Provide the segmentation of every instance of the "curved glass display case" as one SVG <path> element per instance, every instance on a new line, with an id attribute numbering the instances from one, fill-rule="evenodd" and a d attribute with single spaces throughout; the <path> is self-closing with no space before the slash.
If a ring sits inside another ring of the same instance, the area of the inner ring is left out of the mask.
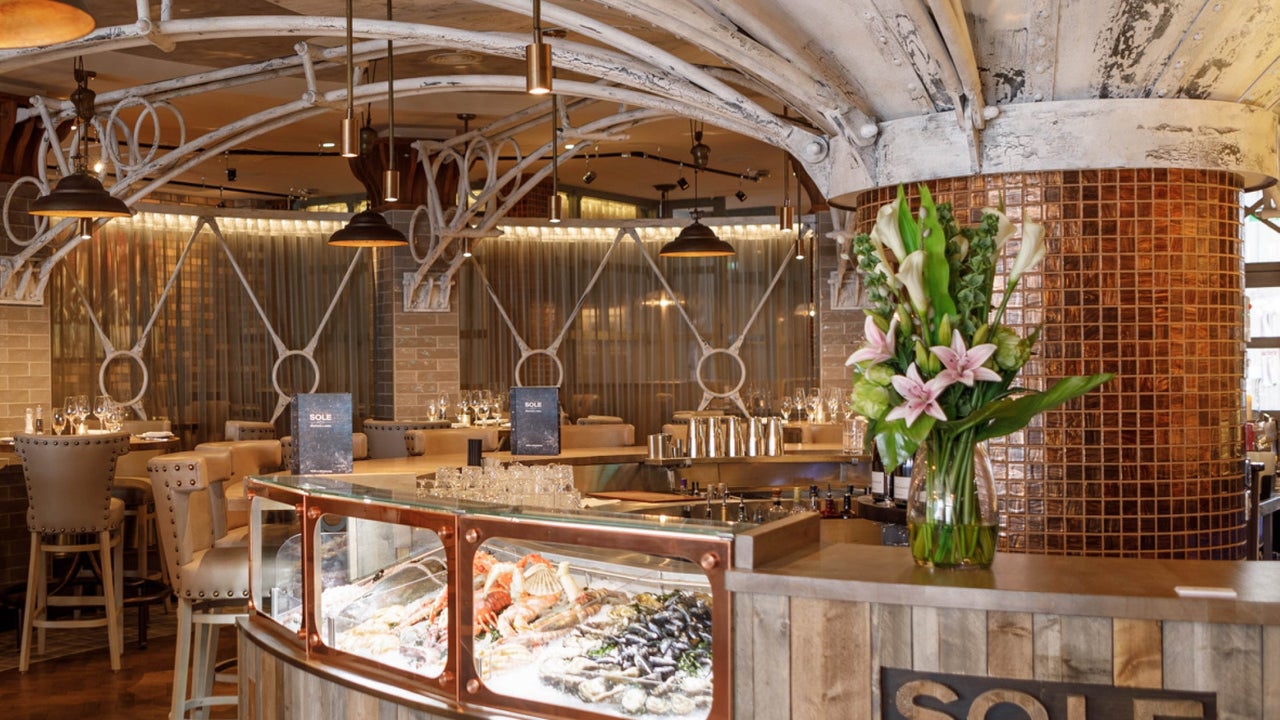
<path id="1" fill-rule="evenodd" d="M 464 502 L 364 486 L 327 477 L 252 477 L 253 511 L 251 517 L 253 625 L 303 647 L 308 659 L 369 680 L 372 693 L 383 683 L 458 705 L 479 715 L 493 709 L 562 717 L 731 718 L 731 607 L 723 576 L 730 565 L 734 534 L 753 525 L 668 517 Z"/>

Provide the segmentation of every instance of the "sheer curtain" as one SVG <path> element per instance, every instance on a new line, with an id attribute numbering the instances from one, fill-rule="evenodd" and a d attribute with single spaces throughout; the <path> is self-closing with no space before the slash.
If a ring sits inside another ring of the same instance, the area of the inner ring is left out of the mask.
<path id="1" fill-rule="evenodd" d="M 122 355 L 106 365 L 105 389 L 120 402 L 142 393 L 144 365 L 148 384 L 137 404 L 148 417 L 169 417 L 189 443 L 221 438 L 226 419 L 272 420 L 280 404 L 272 376 L 285 394 L 314 391 L 352 393 L 354 416 L 367 416 L 371 398 L 372 274 L 368 250 L 357 257 L 351 249 L 328 247 L 326 237 L 343 225 L 331 220 L 216 218 L 226 246 L 206 224 L 196 236 L 196 216 L 143 212 L 131 219 L 116 220 L 99 228 L 94 238 L 73 250 L 55 273 L 47 295 L 53 311 L 53 402 L 70 393 L 99 393 L 99 372 L 109 347 L 121 352 L 139 346 L 140 363 Z M 300 353 L 317 336 L 313 357 L 319 374 Z M 287 409 L 276 417 L 279 433 L 287 435 L 290 416 Z M 322 323 L 336 295 L 331 318 Z"/>
<path id="2" fill-rule="evenodd" d="M 638 227 L 639 244 L 629 235 L 616 242 L 619 228 L 505 227 L 503 236 L 479 244 L 459 283 L 461 374 L 463 389 L 504 388 L 517 384 L 516 366 L 522 355 L 516 334 L 533 350 L 547 349 L 568 328 L 556 355 L 563 367 L 561 403 L 573 419 L 588 414 L 617 415 L 636 425 L 638 436 L 658 431 L 674 411 L 699 408 L 704 394 L 696 379 L 705 348 L 726 350 L 737 342 L 746 377 L 729 353 L 714 353 L 703 365 L 702 380 L 714 392 L 728 392 L 741 380 L 741 396 L 757 395 L 766 401 L 805 385 L 814 375 L 809 264 L 792 259 L 796 234 L 779 232 L 775 226 L 716 226 L 716 233 L 734 245 L 738 254 L 729 258 L 657 258 L 658 250 L 679 228 Z M 533 355 L 520 370 L 519 385 L 554 385 L 560 376 L 550 358 Z M 730 399 L 709 398 L 709 407 L 733 408 Z M 591 281 L 607 254 L 608 260 L 593 286 Z M 666 279 L 674 296 L 667 294 L 658 273 Z M 581 298 L 580 313 L 570 317 Z"/>

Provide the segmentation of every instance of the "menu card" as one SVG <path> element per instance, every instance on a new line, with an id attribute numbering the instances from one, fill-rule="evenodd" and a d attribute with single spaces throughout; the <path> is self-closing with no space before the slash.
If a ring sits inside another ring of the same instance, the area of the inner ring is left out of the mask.
<path id="1" fill-rule="evenodd" d="M 560 453 L 560 410 L 557 387 L 511 387 L 510 393 L 511 433 L 510 438 L 512 455 L 555 455 Z"/>
<path id="2" fill-rule="evenodd" d="M 336 393 L 326 394 L 313 393 L 294 395 L 292 426 L 293 450 L 290 462 L 290 471 L 296 474 L 327 473 L 351 473 L 353 468 L 352 423 L 352 399 L 349 393 Z"/>

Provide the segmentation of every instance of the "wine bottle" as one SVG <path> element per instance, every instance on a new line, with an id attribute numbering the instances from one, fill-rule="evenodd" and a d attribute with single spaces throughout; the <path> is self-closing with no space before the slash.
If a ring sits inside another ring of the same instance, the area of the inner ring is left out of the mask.
<path id="1" fill-rule="evenodd" d="M 853 508 L 853 500 L 852 485 L 850 484 L 845 487 L 843 498 L 842 509 L 840 515 L 841 519 L 850 519 L 854 517 Z"/>
<path id="2" fill-rule="evenodd" d="M 900 507 L 906 507 L 913 467 L 913 461 L 909 458 L 901 464 L 895 472 L 893 478 L 893 500 L 895 504 Z"/>
<path id="3" fill-rule="evenodd" d="M 43 411 L 42 405 L 37 405 L 35 412 L 34 427 L 35 434 L 43 434 L 44 430 Z"/>
<path id="4" fill-rule="evenodd" d="M 886 487 L 886 472 L 882 461 L 876 449 L 873 444 L 871 449 L 870 458 L 870 492 L 876 502 L 883 502 L 886 498 L 886 493 L 889 492 Z"/>

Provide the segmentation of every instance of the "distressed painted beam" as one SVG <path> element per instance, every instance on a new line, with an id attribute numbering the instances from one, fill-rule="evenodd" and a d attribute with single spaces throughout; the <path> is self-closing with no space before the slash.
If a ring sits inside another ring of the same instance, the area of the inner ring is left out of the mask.
<path id="1" fill-rule="evenodd" d="M 1116 99 L 1014 104 L 1000 108 L 998 117 L 989 121 L 983 134 L 979 166 L 972 165 L 965 150 L 967 137 L 948 114 L 883 122 L 880 135 L 869 157 L 859 157 L 856 163 L 843 162 L 850 153 L 863 150 L 841 143 L 834 145 L 828 197 L 837 205 L 847 205 L 860 190 L 900 183 L 969 175 L 1071 169 L 1166 167 L 1216 169 L 1239 173 L 1248 188 L 1280 175 L 1280 153 L 1277 149 L 1278 123 L 1275 114 L 1246 105 L 1217 101 Z M 866 167 L 874 168 L 871 174 L 861 172 Z"/>

